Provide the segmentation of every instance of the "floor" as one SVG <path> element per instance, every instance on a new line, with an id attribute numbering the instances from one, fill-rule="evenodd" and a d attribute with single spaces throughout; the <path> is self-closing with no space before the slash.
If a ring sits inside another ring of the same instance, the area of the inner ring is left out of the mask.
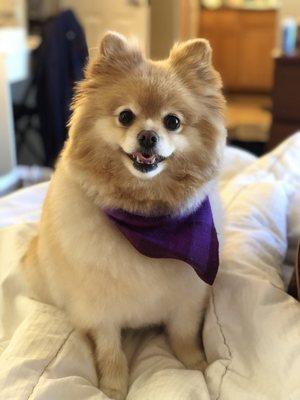
<path id="1" fill-rule="evenodd" d="M 235 140 L 249 142 L 267 142 L 269 138 L 269 134 L 271 122 L 271 116 L 272 102 L 270 96 L 264 95 L 242 95 L 232 94 L 226 96 L 227 100 L 227 125 L 229 138 Z"/>

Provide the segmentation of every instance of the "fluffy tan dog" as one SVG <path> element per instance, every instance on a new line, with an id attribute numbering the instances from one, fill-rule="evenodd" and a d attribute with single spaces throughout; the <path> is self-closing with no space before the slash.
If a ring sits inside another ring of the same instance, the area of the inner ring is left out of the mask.
<path id="1" fill-rule="evenodd" d="M 186 367 L 203 369 L 205 365 L 199 346 L 198 331 L 207 302 L 210 286 L 203 282 L 189 265 L 179 260 L 146 257 L 134 248 L 105 214 L 104 209 L 120 209 L 145 216 L 162 215 L 182 215 L 193 212 L 209 194 L 211 208 L 215 211 L 214 180 L 218 173 L 226 134 L 223 117 L 224 101 L 221 91 L 221 80 L 211 64 L 211 50 L 207 41 L 200 39 L 191 40 L 174 46 L 167 60 L 154 62 L 145 58 L 136 44 L 115 33 L 107 33 L 101 43 L 99 54 L 87 67 L 84 80 L 78 84 L 74 101 L 69 138 L 58 162 L 44 206 L 38 232 L 24 257 L 23 268 L 33 295 L 64 310 L 77 328 L 92 335 L 96 344 L 96 357 L 100 372 L 99 386 L 109 396 L 117 400 L 126 398 L 128 382 L 128 365 L 121 344 L 121 329 L 136 328 L 154 324 L 165 324 L 171 347 L 178 358 Z"/>

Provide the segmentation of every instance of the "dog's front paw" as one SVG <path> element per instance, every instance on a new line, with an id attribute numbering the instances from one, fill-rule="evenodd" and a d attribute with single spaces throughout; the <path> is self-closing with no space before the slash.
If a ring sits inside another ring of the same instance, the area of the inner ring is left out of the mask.
<path id="1" fill-rule="evenodd" d="M 99 386 L 101 390 L 104 393 L 110 398 L 108 399 L 117 400 L 125 400 L 127 395 L 128 387 L 128 382 L 126 378 L 120 379 L 120 377 L 115 379 L 106 379 L 103 376 L 101 380 L 100 378 Z"/>
<path id="2" fill-rule="evenodd" d="M 108 399 L 117 400 L 126 400 L 127 390 L 125 392 L 121 391 L 117 388 L 112 388 L 108 387 L 100 386 L 100 388 L 104 394 L 105 394 L 110 398 Z"/>
<path id="3" fill-rule="evenodd" d="M 204 372 L 207 367 L 207 362 L 204 355 L 199 349 L 194 349 L 194 351 L 193 352 L 187 351 L 183 353 L 179 354 L 177 354 L 177 356 L 187 369 L 192 370 L 199 370 L 203 372 Z"/>
<path id="4" fill-rule="evenodd" d="M 201 355 L 198 358 L 194 356 L 190 360 L 187 358 L 184 363 L 187 369 L 194 370 L 199 370 L 203 372 L 204 372 L 207 367 L 207 364 L 206 359 L 205 361 Z"/>

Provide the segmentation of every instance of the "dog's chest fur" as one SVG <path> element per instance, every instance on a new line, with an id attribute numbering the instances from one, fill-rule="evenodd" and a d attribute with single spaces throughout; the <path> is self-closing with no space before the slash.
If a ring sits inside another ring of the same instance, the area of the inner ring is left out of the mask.
<path id="1" fill-rule="evenodd" d="M 48 195 L 40 228 L 39 251 L 42 257 L 40 261 L 49 291 L 48 295 L 57 306 L 67 309 L 75 325 L 82 327 L 82 323 L 87 329 L 95 327 L 102 320 L 110 320 L 124 327 L 134 327 L 165 322 L 180 306 L 182 300 L 190 297 L 190 301 L 199 303 L 199 309 L 203 308 L 209 288 L 196 274 L 190 266 L 178 260 L 160 259 L 152 259 L 144 256 L 135 249 L 111 222 L 71 179 L 61 172 L 55 176 Z"/>

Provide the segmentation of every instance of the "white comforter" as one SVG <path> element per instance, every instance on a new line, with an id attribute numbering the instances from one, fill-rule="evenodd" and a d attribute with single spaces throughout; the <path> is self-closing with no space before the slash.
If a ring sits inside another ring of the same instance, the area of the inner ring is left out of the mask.
<path id="1" fill-rule="evenodd" d="M 226 218 L 226 237 L 221 268 L 215 283 L 204 326 L 203 337 L 206 355 L 209 365 L 205 373 L 186 370 L 171 352 L 164 335 L 156 332 L 141 333 L 129 335 L 125 344 L 130 360 L 131 373 L 128 400 L 204 400 L 208 399 L 241 400 L 300 400 L 300 305 L 285 293 L 281 272 L 287 250 L 286 264 L 292 264 L 297 240 L 300 236 L 300 213 L 297 208 L 300 198 L 300 133 L 289 139 L 269 155 L 257 160 L 245 153 L 228 148 L 221 186 Z M 97 389 L 97 379 L 90 345 L 87 340 L 72 328 L 63 313 L 51 306 L 34 301 L 26 297 L 23 282 L 18 269 L 19 258 L 36 228 L 34 222 L 38 219 L 40 207 L 46 188 L 45 184 L 16 193 L 0 200 L 0 318 L 0 400 L 99 400 L 108 398 Z"/>

